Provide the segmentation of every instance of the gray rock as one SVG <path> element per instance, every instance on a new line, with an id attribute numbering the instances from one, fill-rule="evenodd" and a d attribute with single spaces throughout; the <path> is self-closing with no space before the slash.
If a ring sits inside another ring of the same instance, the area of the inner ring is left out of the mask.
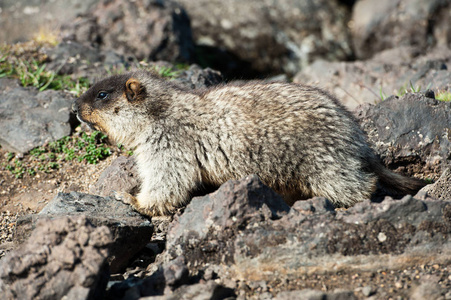
<path id="1" fill-rule="evenodd" d="M 332 202 L 327 199 L 323 197 L 315 197 L 310 201 L 298 201 L 293 204 L 292 209 L 293 209 L 306 213 L 322 213 L 333 212 L 335 211 L 335 207 L 333 206 Z"/>
<path id="2" fill-rule="evenodd" d="M 205 283 L 199 283 L 191 285 L 184 285 L 177 289 L 172 294 L 161 296 L 156 296 L 142 297 L 138 299 L 142 300 L 195 300 L 209 300 L 232 299 L 236 298 L 234 290 L 220 285 L 213 281 L 209 281 Z"/>
<path id="3" fill-rule="evenodd" d="M 239 181 L 229 181 L 213 194 L 193 199 L 182 215 L 175 219 L 170 226 L 167 238 L 167 251 L 164 255 L 164 260 L 170 261 L 180 255 L 184 256 L 191 274 L 197 274 L 214 266 L 219 278 L 238 278 L 247 282 L 270 281 L 276 276 L 278 281 L 291 280 L 310 274 L 324 274 L 340 272 L 363 272 L 404 268 L 421 264 L 446 263 L 451 259 L 451 201 L 421 200 L 409 196 L 397 201 L 388 197 L 381 203 L 362 202 L 347 210 L 330 211 L 324 197 L 304 201 L 309 204 L 296 204 L 287 214 L 280 197 L 269 197 L 264 187 L 254 175 Z"/>
<path id="4" fill-rule="evenodd" d="M 337 1 L 316 1 L 284 0 L 275 2 L 271 0 L 255 0 L 247 1 L 231 0 L 227 1 L 209 0 L 192 1 L 188 0 L 177 1 L 184 6 L 191 19 L 194 39 L 197 45 L 202 47 L 204 52 L 200 59 L 208 60 L 210 55 L 215 68 L 227 73 L 227 69 L 234 72 L 236 77 L 256 75 L 251 72 L 278 74 L 283 73 L 294 74 L 314 59 L 323 58 L 334 60 L 346 59 L 352 55 L 350 35 L 346 27 L 346 23 L 350 16 L 349 11 Z M 219 49 L 220 51 L 209 53 L 212 48 Z"/>
<path id="5" fill-rule="evenodd" d="M 185 263 L 185 260 L 183 256 L 179 256 L 179 257 L 172 261 L 167 264 L 164 268 L 163 272 L 165 280 L 166 285 L 167 285 L 173 290 L 182 285 L 188 283 L 189 277 L 189 272 L 188 268 Z"/>
<path id="6" fill-rule="evenodd" d="M 213 70 L 209 68 L 203 69 L 198 66 L 194 64 L 189 67 L 189 69 L 182 72 L 178 75 L 175 81 L 187 87 L 192 89 L 196 89 L 208 87 L 219 84 L 224 82 L 223 78 L 220 72 Z"/>
<path id="7" fill-rule="evenodd" d="M 428 185 L 423 188 L 418 192 L 421 193 L 426 193 L 427 196 L 430 196 L 437 199 L 444 200 L 451 200 L 451 173 L 450 169 L 446 169 L 442 174 L 440 178 L 433 184 Z"/>
<path id="8" fill-rule="evenodd" d="M 440 277 L 436 276 L 427 275 L 422 278 L 422 283 L 414 287 L 409 298 L 413 300 L 432 299 L 445 299 L 441 290 L 439 283 L 441 279 Z"/>
<path id="9" fill-rule="evenodd" d="M 73 300 L 86 299 L 100 299 L 104 292 L 109 274 L 108 269 L 108 249 L 112 241 L 110 230 L 106 226 L 95 227 L 84 217 L 61 217 L 56 219 L 39 221 L 33 233 L 33 238 L 29 240 L 18 249 L 7 254 L 0 262 L 0 290 L 3 299 L 69 299 Z"/>
<path id="10" fill-rule="evenodd" d="M 362 288 L 362 292 L 365 297 L 369 297 L 375 294 L 376 293 L 376 289 L 371 286 L 366 286 Z"/>
<path id="11" fill-rule="evenodd" d="M 90 222 L 96 226 L 106 226 L 112 230 L 114 244 L 111 247 L 110 267 L 112 272 L 116 272 L 124 268 L 132 257 L 142 249 L 143 249 L 150 240 L 153 232 L 153 225 L 149 220 L 132 210 L 130 206 L 109 197 L 105 198 L 97 196 L 75 192 L 72 192 L 68 194 L 60 193 L 53 199 L 49 202 L 39 214 L 27 216 L 18 220 L 17 228 L 14 238 L 17 243 L 24 242 L 30 235 L 32 230 L 36 225 L 36 220 L 42 219 L 47 220 L 63 216 L 85 216 Z"/>
<path id="12" fill-rule="evenodd" d="M 75 41 L 63 41 L 54 47 L 46 48 L 45 53 L 48 58 L 47 69 L 63 75 L 70 75 L 74 81 L 80 78 L 87 78 L 91 84 L 99 80 L 116 72 L 123 71 L 132 66 L 133 58 L 127 58 L 111 50 L 100 50 L 91 46 L 79 43 Z"/>
<path id="13" fill-rule="evenodd" d="M 12 79 L 0 78 L 0 145 L 8 151 L 24 153 L 36 147 L 61 138 L 70 134 L 71 130 L 71 119 L 73 116 L 70 108 L 74 98 L 68 94 L 60 91 L 48 90 L 41 92 L 34 88 L 28 88 L 20 87 L 16 81 Z"/>
<path id="14" fill-rule="evenodd" d="M 87 79 L 90 84 L 94 83 L 105 77 L 118 73 L 123 73 L 128 70 L 132 71 L 144 68 L 153 71 L 163 68 L 173 69 L 176 75 L 173 81 L 189 89 L 209 87 L 223 82 L 224 81 L 220 72 L 207 68 L 203 69 L 199 66 L 195 64 L 190 65 L 188 69 L 184 70 L 179 70 L 175 64 L 166 61 L 146 62 L 138 62 L 136 58 L 130 56 L 126 57 L 112 50 L 100 50 L 91 46 L 72 41 L 64 41 L 54 47 L 46 48 L 45 53 L 48 58 L 47 69 L 51 70 L 59 74 L 70 75 L 75 82 L 81 78 Z"/>
<path id="15" fill-rule="evenodd" d="M 414 45 L 424 49 L 436 45 L 450 45 L 449 35 L 451 34 L 451 27 L 449 23 L 445 21 L 449 16 L 449 12 L 451 5 L 450 1 L 432 0 L 420 0 L 416 1 L 394 0 L 373 1 L 371 0 L 362 0 L 356 2 L 353 8 L 352 21 L 352 31 L 354 46 L 356 53 L 359 58 L 367 58 L 382 50 L 407 45 Z"/>
<path id="16" fill-rule="evenodd" d="M 138 177 L 138 172 L 134 158 L 130 157 L 120 156 L 108 167 L 104 170 L 95 185 L 91 189 L 89 193 L 102 196 L 111 196 L 113 191 L 122 191 L 134 195 L 138 192 L 140 185 L 140 181 Z"/>
<path id="17" fill-rule="evenodd" d="M 370 142 L 385 164 L 392 170 L 409 175 L 420 174 L 426 178 L 437 179 L 450 162 L 451 152 L 451 142 L 447 137 L 451 122 L 451 103 L 431 99 L 419 94 L 413 94 L 409 93 L 400 98 L 393 97 L 382 102 L 375 106 L 362 106 L 355 112 L 362 127 L 367 134 Z"/>
<path id="18" fill-rule="evenodd" d="M 312 300 L 354 300 L 358 299 L 353 292 L 347 291 L 337 291 L 328 293 L 320 291 L 308 289 L 303 290 L 295 291 L 288 291 L 282 292 L 276 295 L 275 300 L 295 300 L 299 299 Z"/>
<path id="19" fill-rule="evenodd" d="M 121 54 L 134 56 L 141 60 L 161 60 L 185 62 L 191 62 L 194 48 L 189 20 L 183 8 L 175 2 L 170 0 L 154 0 L 148 1 L 142 0 L 134 1 L 114 0 L 112 1 L 101 1 L 88 12 L 67 25 L 64 31 L 65 38 L 83 43 L 87 42 L 102 49 L 113 49 Z"/>
<path id="20" fill-rule="evenodd" d="M 321 87 L 333 93 L 348 109 L 355 109 L 358 105 L 367 103 L 372 104 L 378 103 L 392 95 L 398 96 L 414 90 L 423 90 L 428 89 L 450 91 L 451 74 L 450 69 L 451 63 L 451 50 L 446 47 L 437 47 L 423 55 L 419 55 L 418 50 L 413 47 L 399 47 L 379 53 L 371 59 L 363 61 L 347 62 L 330 62 L 319 60 L 306 67 L 294 77 L 293 81 L 298 83 L 309 84 Z"/>
<path id="21" fill-rule="evenodd" d="M 193 284 L 188 281 L 193 280 L 189 275 L 188 267 L 185 265 L 184 258 L 180 256 L 176 259 L 158 267 L 156 271 L 151 275 L 141 280 L 137 278 L 130 278 L 122 282 L 112 285 L 108 293 L 107 298 L 112 300 L 147 299 L 222 299 L 235 295 L 233 289 L 227 288 L 216 283 L 212 280 L 206 282 Z"/>
<path id="22" fill-rule="evenodd" d="M 180 299 L 187 300 L 208 300 L 212 300 L 229 299 L 227 298 L 234 299 L 235 295 L 233 289 L 228 288 L 218 284 L 213 281 L 210 281 L 205 283 L 200 283 L 192 285 L 185 285 L 175 290 L 173 294 L 166 297 L 166 299 L 171 300 L 176 300 Z"/>
<path id="23" fill-rule="evenodd" d="M 56 28 L 58 28 L 64 23 L 76 17 L 78 14 L 83 13 L 97 2 L 97 0 L 39 0 L 41 1 L 27 0 L 20 1 L 12 0 L 2 0 L 0 3 L 0 27 L 3 29 L 0 32 L 0 44 L 6 43 L 10 44 L 18 42 L 29 41 L 31 38 L 39 36 L 46 38 L 57 35 Z"/>
<path id="24" fill-rule="evenodd" d="M 198 240 L 208 240 L 211 233 L 210 231 L 213 227 L 231 230 L 237 230 L 241 228 L 245 228 L 252 221 L 260 221 L 280 218 L 284 214 L 290 210 L 288 206 L 279 195 L 269 188 L 261 183 L 257 176 L 253 175 L 246 178 L 240 181 L 229 181 L 225 183 L 215 192 L 202 197 L 196 197 L 191 200 L 190 204 L 186 207 L 185 212 L 172 223 L 169 230 L 167 240 L 167 248 L 174 252 L 180 245 L 180 243 L 190 243 L 191 236 Z M 196 247 L 195 252 L 216 252 L 218 248 L 223 241 L 219 237 L 229 233 L 222 231 L 219 235 L 212 243 L 207 242 L 199 247 Z M 224 257 L 232 253 L 223 253 Z"/>
<path id="25" fill-rule="evenodd" d="M 399 200 L 388 197 L 381 203 L 359 203 L 345 212 L 343 212 L 336 217 L 350 224 L 366 224 L 380 220 L 386 220 L 393 224 L 397 224 L 401 222 L 415 226 L 419 226 L 424 222 L 434 222 L 436 217 L 442 215 L 443 204 L 441 201 L 437 201 L 433 199 L 424 200 L 416 199 L 409 195 L 408 195 Z"/>
<path id="26" fill-rule="evenodd" d="M 165 280 L 161 266 L 159 269 L 150 276 L 143 279 L 141 279 L 134 277 L 130 277 L 123 281 L 117 282 L 111 285 L 107 292 L 106 299 L 117 300 L 131 300 L 142 299 L 142 297 L 163 295 L 165 287 Z"/>

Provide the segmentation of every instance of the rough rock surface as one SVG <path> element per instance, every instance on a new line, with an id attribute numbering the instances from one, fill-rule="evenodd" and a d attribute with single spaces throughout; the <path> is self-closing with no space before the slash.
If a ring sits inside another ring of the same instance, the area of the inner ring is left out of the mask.
<path id="1" fill-rule="evenodd" d="M 353 8 L 352 21 L 352 31 L 354 46 L 357 57 L 362 58 L 367 58 L 382 50 L 403 46 L 415 46 L 421 49 L 426 49 L 431 46 L 440 45 L 451 46 L 451 24 L 447 21 L 451 16 L 451 4 L 449 1 L 435 0 L 420 0 L 416 1 L 400 0 L 384 0 L 380 1 L 366 0 L 356 1 L 356 3 Z"/>
<path id="2" fill-rule="evenodd" d="M 419 174 L 426 178 L 437 179 L 450 164 L 451 146 L 450 130 L 451 126 L 451 103 L 438 101 L 418 93 L 414 94 L 409 93 L 400 98 L 391 97 L 375 106 L 368 105 L 360 107 L 356 112 L 357 117 L 368 136 L 369 140 L 380 155 L 385 164 L 390 168 L 408 175 Z"/>
<path id="3" fill-rule="evenodd" d="M 207 299 L 235 299 L 235 294 L 233 289 L 222 286 L 212 281 L 204 283 L 199 283 L 191 285 L 186 285 L 182 286 L 176 290 L 171 294 L 167 296 L 163 296 L 163 299 L 172 300 L 176 300 Z M 143 300 L 148 299 L 146 300 L 158 299 L 158 297 L 154 298 L 153 297 L 147 298 L 144 297 Z"/>
<path id="4" fill-rule="evenodd" d="M 381 270 L 395 270 L 425 264 L 449 264 L 451 260 L 451 200 L 441 201 L 428 198 L 421 200 L 407 196 L 400 200 L 394 200 L 388 197 L 381 203 L 362 202 L 345 211 L 335 211 L 328 199 L 318 198 L 298 202 L 287 212 L 282 200 L 253 176 L 237 181 L 229 181 L 216 192 L 204 197 L 194 198 L 183 214 L 173 221 L 167 235 L 167 251 L 163 259 L 167 261 L 183 255 L 191 274 L 209 274 L 212 269 L 217 276 L 245 282 L 249 285 L 256 282 L 263 282 L 274 287 L 283 282 L 316 274 L 374 272 Z M 444 295 L 446 286 L 439 286 L 438 293 Z"/>
<path id="5" fill-rule="evenodd" d="M 442 252 L 444 260 L 451 260 L 448 235 L 451 229 L 451 205 L 450 201 L 420 200 L 407 196 L 400 200 L 387 199 L 381 203 L 359 203 L 346 211 L 335 211 L 328 199 L 322 198 L 296 202 L 288 214 L 283 202 L 277 195 L 269 197 L 264 194 L 273 192 L 261 184 L 257 177 L 252 176 L 239 181 L 229 181 L 216 192 L 207 196 L 193 199 L 182 216 L 174 221 L 168 233 L 167 249 L 175 257 L 183 253 L 189 265 L 197 268 L 208 263 L 231 263 L 229 270 L 237 275 L 262 280 L 270 274 L 262 271 L 266 267 L 278 270 L 284 269 L 286 274 L 302 274 L 311 271 L 326 272 L 330 269 L 371 269 L 380 267 L 395 268 L 403 263 L 404 258 L 417 255 L 419 250 L 430 247 Z M 428 236 L 428 231 L 438 226 L 443 229 L 434 236 Z M 348 260 L 351 255 L 364 255 L 355 260 L 351 267 Z M 420 260 L 433 254 L 426 252 L 414 259 Z M 391 261 L 377 261 L 387 253 Z"/>
<path id="6" fill-rule="evenodd" d="M 33 228 L 37 227 L 36 221 L 42 219 L 46 220 L 64 216 L 85 216 L 90 222 L 96 226 L 107 226 L 111 230 L 114 243 L 111 248 L 111 252 L 110 263 L 112 272 L 117 272 L 127 264 L 133 256 L 146 246 L 150 239 L 154 230 L 154 226 L 149 220 L 132 210 L 130 206 L 111 198 L 107 198 L 74 192 L 68 194 L 60 193 L 37 215 L 30 215 L 18 220 L 15 237 L 15 241 L 19 243 L 29 237 Z"/>
<path id="7" fill-rule="evenodd" d="M 197 1 L 185 0 L 178 0 L 186 9 L 190 17 L 196 44 L 205 48 L 201 58 L 208 60 L 206 56 L 211 55 L 213 59 L 222 56 L 219 52 L 209 53 L 208 49 L 214 48 L 229 52 L 231 61 L 230 65 L 224 66 L 223 58 L 212 66 L 222 72 L 232 69 L 238 77 L 256 75 L 251 72 L 269 73 L 276 74 L 282 72 L 293 74 L 308 63 L 317 58 L 324 58 L 334 60 L 347 58 L 352 55 L 350 36 L 346 28 L 346 24 L 350 16 L 349 12 L 336 1 L 314 1 L 284 0 L 280 1 L 267 0 L 261 1 L 257 0 L 247 1 L 231 0 L 227 1 L 213 0 L 201 0 Z"/>
<path id="8" fill-rule="evenodd" d="M 296 300 L 300 299 L 311 300 L 354 300 L 358 298 L 353 293 L 348 291 L 339 291 L 329 292 L 329 293 L 316 290 L 308 289 L 303 290 L 281 292 L 273 298 L 276 300 Z"/>
<path id="9" fill-rule="evenodd" d="M 392 95 L 400 95 L 413 90 L 424 90 L 430 87 L 436 90 L 451 91 L 451 70 L 451 49 L 442 47 L 438 47 L 424 55 L 420 55 L 415 47 L 400 47 L 395 49 L 383 51 L 370 60 L 350 62 L 330 62 L 319 60 L 310 65 L 297 74 L 293 80 L 294 82 L 315 85 L 323 88 L 337 96 L 344 105 L 351 109 L 365 103 L 375 104 Z"/>
<path id="10" fill-rule="evenodd" d="M 5 149 L 9 151 L 23 153 L 27 152 L 32 149 L 45 143 L 59 139 L 71 133 L 71 119 L 73 116 L 70 109 L 73 99 L 69 94 L 59 91 L 49 90 L 41 92 L 34 88 L 26 88 L 19 86 L 17 80 L 0 78 L 0 145 Z"/>
<path id="11" fill-rule="evenodd" d="M 210 234 L 209 230 L 211 226 L 224 229 L 243 228 L 247 226 L 250 220 L 257 220 L 259 221 L 279 218 L 290 210 L 289 206 L 285 204 L 281 197 L 273 191 L 262 184 L 255 175 L 242 181 L 228 181 L 217 191 L 204 197 L 194 198 L 186 208 L 184 214 L 178 218 L 172 224 L 167 237 L 168 242 L 167 247 L 172 252 L 177 251 L 180 247 L 181 243 L 189 243 L 189 234 L 201 240 L 206 239 Z M 208 245 L 207 243 L 206 248 L 211 246 L 213 251 L 219 245 Z M 231 234 L 231 232 L 223 231 L 221 235 Z M 194 251 L 202 251 L 200 247 L 196 247 Z M 228 255 L 233 255 L 233 253 L 224 253 L 224 257 Z M 226 243 L 226 238 L 218 239 Z"/>
<path id="12" fill-rule="evenodd" d="M 0 262 L 0 291 L 2 299 L 66 299 L 70 300 L 91 299 L 100 299 L 104 293 L 108 278 L 108 248 L 112 242 L 110 230 L 106 226 L 94 227 L 85 217 L 63 217 L 53 220 L 45 220 L 38 223 L 37 227 L 33 232 L 33 238 L 24 243 L 18 250 L 8 253 Z"/>
<path id="13" fill-rule="evenodd" d="M 47 56 L 49 61 L 47 65 L 47 68 L 60 74 L 69 75 L 75 80 L 79 79 L 80 77 L 87 78 L 91 84 L 105 77 L 116 72 L 125 70 L 130 67 L 134 61 L 133 59 L 119 54 L 112 50 L 100 50 L 89 45 L 85 45 L 74 41 L 64 41 L 52 48 L 46 49 L 45 53 Z"/>
<path id="14" fill-rule="evenodd" d="M 0 32 L 0 44 L 5 43 L 13 43 L 27 41 L 34 37 L 38 37 L 45 38 L 49 36 L 56 35 L 56 28 L 58 28 L 64 23 L 76 17 L 78 14 L 83 13 L 90 7 L 94 5 L 99 0 L 42 0 L 38 1 L 30 0 L 24 0 L 20 1 L 12 0 L 2 0 L 0 3 L 0 28 L 3 28 Z"/>
<path id="15" fill-rule="evenodd" d="M 425 192 L 430 196 L 434 198 L 443 200 L 450 199 L 451 199 L 451 173 L 450 169 L 445 169 L 442 174 L 438 180 L 432 184 L 426 186 L 419 192 Z"/>
<path id="16" fill-rule="evenodd" d="M 138 177 L 137 168 L 134 158 L 130 157 L 120 156 L 108 167 L 104 170 L 95 185 L 91 189 L 89 193 L 102 196 L 111 196 L 114 191 L 122 191 L 133 195 L 137 193 L 140 185 L 140 181 Z"/>
<path id="17" fill-rule="evenodd" d="M 144 59 L 152 61 L 159 60 L 165 60 L 173 62 L 191 62 L 194 48 L 191 33 L 190 21 L 183 8 L 175 2 L 170 0 L 157 0 L 147 1 L 143 0 L 133 1 L 115 0 L 107 1 L 101 1 L 88 12 L 66 26 L 65 33 L 65 39 L 85 43 L 87 42 L 102 49 L 114 49 L 123 55 L 133 55 L 140 59 Z"/>
<path id="18" fill-rule="evenodd" d="M 70 75 L 75 80 L 82 78 L 88 79 L 91 84 L 105 77 L 118 73 L 122 73 L 127 70 L 146 69 L 153 71 L 164 68 L 172 70 L 176 73 L 174 80 L 184 86 L 191 89 L 211 86 L 224 82 L 220 72 L 207 68 L 203 69 L 199 66 L 195 64 L 190 65 L 186 70 L 179 70 L 174 64 L 164 61 L 148 62 L 150 63 L 139 62 L 133 57 L 126 57 L 111 50 L 100 50 L 91 46 L 72 41 L 67 41 L 59 44 L 53 48 L 49 48 L 44 51 L 49 61 L 47 65 L 48 69 L 52 70 L 60 74 Z"/>
<path id="19" fill-rule="evenodd" d="M 195 89 L 208 87 L 216 85 L 225 82 L 220 72 L 212 69 L 208 68 L 203 69 L 197 65 L 193 64 L 186 70 L 177 75 L 175 81 L 188 88 Z"/>
<path id="20" fill-rule="evenodd" d="M 219 284 L 210 279 L 210 280 L 199 282 L 195 279 L 190 277 L 188 268 L 185 264 L 183 257 L 179 256 L 178 258 L 161 266 L 150 276 L 142 280 L 132 277 L 122 282 L 112 285 L 108 292 L 106 297 L 108 300 L 131 299 L 174 299 L 225 299 L 229 297 L 235 298 L 235 294 L 234 290 Z"/>

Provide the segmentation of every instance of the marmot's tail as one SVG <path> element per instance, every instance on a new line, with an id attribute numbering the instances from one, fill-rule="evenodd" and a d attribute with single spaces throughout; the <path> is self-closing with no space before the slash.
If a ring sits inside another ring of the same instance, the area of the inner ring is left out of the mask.
<path id="1" fill-rule="evenodd" d="M 426 182 L 422 180 L 416 178 L 412 178 L 397 174 L 389 170 L 379 162 L 375 162 L 372 167 L 374 171 L 377 175 L 379 179 L 378 185 L 385 193 L 393 197 L 398 198 L 402 197 L 409 194 L 413 196 L 423 187 L 426 185 Z"/>

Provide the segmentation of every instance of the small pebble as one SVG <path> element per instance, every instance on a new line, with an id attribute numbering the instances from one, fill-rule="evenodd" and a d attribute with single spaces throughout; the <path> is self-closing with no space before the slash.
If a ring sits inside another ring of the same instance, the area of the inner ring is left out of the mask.
<path id="1" fill-rule="evenodd" d="M 372 289 L 374 288 L 370 286 L 366 286 L 362 288 L 362 292 L 364 295 L 364 296 L 368 297 L 374 295 L 376 291 L 374 290 L 376 289 Z"/>

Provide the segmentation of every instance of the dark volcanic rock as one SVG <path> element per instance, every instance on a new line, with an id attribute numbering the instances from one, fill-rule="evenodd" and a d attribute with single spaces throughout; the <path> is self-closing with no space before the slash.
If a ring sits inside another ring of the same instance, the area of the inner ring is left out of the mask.
<path id="1" fill-rule="evenodd" d="M 138 59 L 153 60 L 161 60 L 185 62 L 190 62 L 192 58 L 193 45 L 189 20 L 183 8 L 175 2 L 170 0 L 153 0 L 149 1 L 141 0 L 135 1 L 113 0 L 101 1 L 86 14 L 68 24 L 65 30 L 65 38 L 83 43 L 87 42 L 102 49 L 113 49 L 123 55 L 135 55 Z"/>
<path id="2" fill-rule="evenodd" d="M 95 227 L 84 217 L 63 217 L 53 220 L 44 220 L 37 223 L 37 227 L 33 232 L 33 238 L 29 240 L 18 249 L 7 254 L 0 262 L 0 291 L 3 299 L 66 299 L 70 300 L 91 299 L 100 299 L 104 292 L 109 275 L 107 258 L 108 254 L 108 249 L 112 241 L 110 230 L 106 226 Z"/>
<path id="3" fill-rule="evenodd" d="M 74 81 L 82 77 L 88 79 L 90 83 L 94 83 L 104 77 L 116 72 L 123 71 L 132 66 L 133 58 L 124 57 L 123 55 L 120 55 L 112 50 L 100 50 L 91 46 L 82 44 L 74 41 L 64 41 L 52 48 L 48 48 L 45 52 L 50 62 L 47 64 L 47 68 L 59 74 L 70 75 Z"/>
<path id="4" fill-rule="evenodd" d="M 92 84 L 105 77 L 126 72 L 127 70 L 134 71 L 138 69 L 147 69 L 155 73 L 162 69 L 167 69 L 173 71 L 175 75 L 174 81 L 190 89 L 207 87 L 221 83 L 223 79 L 220 72 L 207 68 L 203 69 L 199 66 L 195 64 L 190 65 L 188 69 L 184 70 L 180 70 L 172 63 L 165 61 L 159 61 L 147 63 L 143 61 L 138 62 L 137 58 L 130 56 L 126 57 L 112 50 L 100 50 L 91 46 L 72 41 L 63 42 L 52 48 L 47 48 L 44 51 L 48 59 L 47 68 L 59 74 L 70 75 L 73 80 L 80 80 L 80 78 L 85 78 Z"/>
<path id="5" fill-rule="evenodd" d="M 288 213 L 281 198 L 275 195 L 254 176 L 237 181 L 229 181 L 214 193 L 204 197 L 194 198 L 183 214 L 172 222 L 167 237 L 167 250 L 164 260 L 170 260 L 183 255 L 191 274 L 210 274 L 206 270 L 213 268 L 219 278 L 233 278 L 250 282 L 264 281 L 270 283 L 294 280 L 308 274 L 324 274 L 340 272 L 364 272 L 385 269 L 396 269 L 428 263 L 451 263 L 451 201 L 421 200 L 407 196 L 400 200 L 394 200 L 388 197 L 381 203 L 362 202 L 347 210 L 333 211 L 328 200 L 320 197 L 302 202 L 295 203 Z"/>
<path id="6" fill-rule="evenodd" d="M 131 278 L 119 283 L 112 285 L 107 295 L 107 299 L 113 300 L 138 299 L 188 299 L 224 299 L 235 295 L 233 289 L 222 286 L 210 280 L 210 281 L 199 283 L 194 279 L 194 285 L 189 275 L 188 267 L 185 265 L 183 256 L 179 256 L 178 258 L 160 266 L 157 269 L 152 275 L 141 280 L 137 278 Z M 134 295 L 134 298 L 127 298 L 127 295 Z"/>
<path id="7" fill-rule="evenodd" d="M 278 300 L 296 300 L 300 299 L 309 300 L 354 300 L 358 299 L 353 292 L 349 291 L 345 291 L 325 292 L 315 290 L 308 289 L 304 290 L 292 291 L 281 292 L 273 299 Z"/>
<path id="8" fill-rule="evenodd" d="M 175 81 L 189 88 L 194 89 L 203 88 L 212 86 L 225 82 L 220 72 L 213 70 L 209 68 L 203 69 L 197 65 L 194 64 L 189 67 L 189 69 L 182 72 L 178 75 Z"/>
<path id="9" fill-rule="evenodd" d="M 137 193 L 140 185 L 136 163 L 133 157 L 120 156 L 108 167 L 104 170 L 95 185 L 91 188 L 90 193 L 102 196 L 111 196 L 113 191 L 122 191 L 134 195 Z"/>
<path id="10" fill-rule="evenodd" d="M 178 0 L 185 8 L 191 19 L 193 34 L 196 44 L 200 46 L 201 59 L 208 61 L 210 56 L 214 67 L 222 72 L 233 71 L 236 77 L 255 76 L 255 72 L 267 74 L 295 73 L 315 59 L 324 58 L 332 60 L 345 59 L 352 55 L 350 36 L 346 27 L 346 23 L 350 17 L 348 10 L 336 1 L 316 1 L 282 0 L 275 2 L 271 0 L 253 0 L 247 1 L 231 0 L 227 1 L 213 0 L 202 0 L 198 1 L 186 0 Z M 217 48 L 218 52 L 208 52 Z"/>
<path id="11" fill-rule="evenodd" d="M 188 268 L 185 263 L 184 256 L 179 256 L 174 260 L 170 262 L 165 266 L 163 271 L 165 282 L 169 287 L 169 288 L 173 290 L 182 285 L 188 283 L 189 279 L 189 272 Z"/>
<path id="12" fill-rule="evenodd" d="M 187 246 L 191 251 L 203 253 L 214 252 L 218 249 L 220 243 L 227 243 L 227 238 L 235 231 L 245 227 L 252 221 L 260 221 L 280 218 L 283 214 L 288 212 L 289 208 L 282 198 L 272 190 L 261 183 L 259 179 L 255 176 L 250 176 L 241 181 L 229 181 L 222 185 L 220 189 L 213 193 L 202 197 L 193 198 L 183 214 L 172 223 L 168 233 L 167 241 L 167 248 L 175 254 L 177 249 L 182 245 Z M 213 232 L 214 228 L 222 229 L 212 243 L 208 242 L 209 237 Z M 189 246 L 191 237 L 204 243 L 195 247 Z M 233 253 L 223 253 L 222 257 L 226 260 L 232 258 L 227 255 L 233 255 Z"/>
<path id="13" fill-rule="evenodd" d="M 427 194 L 428 195 L 437 199 L 444 200 L 450 200 L 451 198 L 451 173 L 450 169 L 446 169 L 442 174 L 438 180 L 432 184 L 426 186 L 419 192 L 426 192 Z"/>
<path id="14" fill-rule="evenodd" d="M 367 58 L 382 50 L 408 45 L 413 45 L 419 48 L 424 49 L 431 46 L 439 45 L 450 46 L 451 27 L 450 23 L 446 21 L 450 16 L 451 4 L 449 1 L 435 0 L 422 0 L 416 1 L 394 0 L 381 1 L 365 0 L 357 1 L 353 9 L 352 23 L 352 27 L 354 46 L 356 53 L 359 58 Z"/>
<path id="15" fill-rule="evenodd" d="M 451 91 L 451 70 L 451 49 L 444 47 L 436 48 L 421 56 L 415 47 L 398 47 L 398 48 L 385 51 L 378 54 L 370 60 L 351 62 L 330 62 L 319 60 L 310 65 L 297 74 L 293 80 L 298 83 L 309 84 L 321 87 L 337 96 L 339 100 L 352 110 L 360 104 L 368 103 L 375 104 L 392 95 L 401 95 L 408 92 L 427 89 Z"/>
<path id="16" fill-rule="evenodd" d="M 400 98 L 392 97 L 374 106 L 367 105 L 359 108 L 356 113 L 363 128 L 368 135 L 369 140 L 380 155 L 385 164 L 390 168 L 408 175 L 419 174 L 430 178 L 437 179 L 443 170 L 450 164 L 451 152 L 450 130 L 451 126 L 451 103 L 428 98 L 420 94 L 413 94 L 409 93 Z"/>
<path id="17" fill-rule="evenodd" d="M 41 92 L 34 88 L 28 88 L 20 87 L 15 79 L 0 78 L 0 145 L 8 151 L 24 153 L 38 146 L 41 146 L 47 142 L 54 141 L 70 134 L 71 132 L 71 106 L 73 98 L 66 93 L 59 91 L 49 90 Z"/>
<path id="18" fill-rule="evenodd" d="M 192 285 L 185 285 L 175 290 L 173 294 L 167 296 L 163 299 L 171 300 L 175 300 L 208 299 L 216 300 L 225 299 L 235 299 L 236 296 L 233 289 L 222 286 L 218 284 L 213 281 L 209 281 L 205 283 L 200 283 Z"/>
<path id="19" fill-rule="evenodd" d="M 82 78 L 86 78 L 92 84 L 105 77 L 139 69 L 145 69 L 158 74 L 158 70 L 165 68 L 173 71 L 175 75 L 173 81 L 189 89 L 204 88 L 225 82 L 222 75 L 219 71 L 208 68 L 203 69 L 199 66 L 195 64 L 190 65 L 187 70 L 179 70 L 174 64 L 165 61 L 161 61 L 146 63 L 142 61 L 138 62 L 135 58 L 131 57 L 127 58 L 112 51 L 96 49 L 90 46 L 83 45 L 76 42 L 64 42 L 53 48 L 47 49 L 46 53 L 49 59 L 48 68 L 60 74 L 70 75 L 75 80 Z M 70 52 L 65 50 L 70 48 Z"/>
<path id="20" fill-rule="evenodd" d="M 112 233 L 114 243 L 111 248 L 111 255 L 110 262 L 112 272 L 117 272 L 127 264 L 131 258 L 148 244 L 153 232 L 153 226 L 150 221 L 133 210 L 130 206 L 111 198 L 107 198 L 74 192 L 69 193 L 71 194 L 59 193 L 38 215 L 30 215 L 18 220 L 16 233 L 14 238 L 16 242 L 21 242 L 30 236 L 30 232 L 36 225 L 36 220 L 43 219 L 47 220 L 63 216 L 85 216 L 90 222 L 96 226 L 108 226 Z"/>

